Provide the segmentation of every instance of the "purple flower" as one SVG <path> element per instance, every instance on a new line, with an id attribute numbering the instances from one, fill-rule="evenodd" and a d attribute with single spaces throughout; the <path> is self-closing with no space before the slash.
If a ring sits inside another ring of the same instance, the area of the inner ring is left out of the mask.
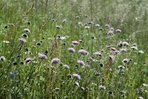
<path id="1" fill-rule="evenodd" d="M 88 55 L 88 52 L 86 50 L 82 49 L 81 49 L 77 52 L 81 55 L 85 55 L 84 56 Z"/>
<path id="2" fill-rule="evenodd" d="M 68 48 L 68 52 L 70 53 L 74 53 L 75 51 L 75 49 L 73 48 Z"/>
<path id="3" fill-rule="evenodd" d="M 94 52 L 93 55 L 95 55 L 97 57 L 101 57 L 103 55 L 99 52 Z"/>
<path id="4" fill-rule="evenodd" d="M 77 63 L 81 66 L 85 66 L 85 65 L 84 61 L 80 60 L 77 60 Z"/>
<path id="5" fill-rule="evenodd" d="M 115 60 L 115 56 L 111 55 L 109 55 L 109 60 L 114 61 Z"/>
<path id="6" fill-rule="evenodd" d="M 82 77 L 78 74 L 73 74 L 73 76 L 76 80 L 80 80 L 81 78 Z"/>
<path id="7" fill-rule="evenodd" d="M 33 60 L 32 58 L 28 57 L 25 59 L 25 62 L 26 64 Z"/>
<path id="8" fill-rule="evenodd" d="M 38 52 L 38 57 L 42 60 L 48 59 L 47 58 L 47 56 L 45 54 L 39 53 Z"/>
<path id="9" fill-rule="evenodd" d="M 60 63 L 60 59 L 56 58 L 53 58 L 51 61 L 52 66 L 53 65 L 56 65 Z"/>
<path id="10" fill-rule="evenodd" d="M 77 45 L 81 42 L 78 41 L 72 41 L 72 45 Z"/>
<path id="11" fill-rule="evenodd" d="M 23 44 L 26 42 L 26 39 L 22 37 L 20 38 L 19 39 L 20 43 Z"/>

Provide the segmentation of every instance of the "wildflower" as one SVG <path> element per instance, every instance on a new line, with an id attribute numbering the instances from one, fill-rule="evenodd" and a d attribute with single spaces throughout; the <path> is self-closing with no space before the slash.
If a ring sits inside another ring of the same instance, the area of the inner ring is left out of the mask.
<path id="1" fill-rule="evenodd" d="M 39 53 L 38 52 L 38 57 L 43 60 L 47 59 L 47 56 L 45 54 Z"/>
<path id="2" fill-rule="evenodd" d="M 86 26 L 83 28 L 87 29 L 90 29 L 90 26 Z"/>
<path id="3" fill-rule="evenodd" d="M 100 24 L 95 24 L 96 27 L 100 27 Z"/>
<path id="4" fill-rule="evenodd" d="M 124 65 L 128 63 L 130 60 L 126 58 L 122 60 L 122 62 Z"/>
<path id="5" fill-rule="evenodd" d="M 110 25 L 109 24 L 105 24 L 105 28 L 106 27 L 110 28 Z"/>
<path id="6" fill-rule="evenodd" d="M 120 29 L 116 29 L 116 31 L 115 29 L 116 33 L 121 33 L 123 31 Z"/>
<path id="7" fill-rule="evenodd" d="M 33 60 L 32 58 L 28 57 L 25 59 L 25 63 L 28 63 Z"/>
<path id="8" fill-rule="evenodd" d="M 81 49 L 77 52 L 81 55 L 85 55 L 83 56 L 88 55 L 88 52 L 86 50 L 82 49 Z"/>
<path id="9" fill-rule="evenodd" d="M 28 36 L 25 32 L 23 35 L 22 33 L 22 38 L 28 38 Z"/>
<path id="10" fill-rule="evenodd" d="M 116 49 L 117 48 L 112 47 L 111 46 L 110 51 L 112 54 L 116 54 L 120 52 Z"/>
<path id="11" fill-rule="evenodd" d="M 113 30 L 109 30 L 107 33 L 107 36 L 111 36 L 114 35 L 114 31 Z"/>
<path id="12" fill-rule="evenodd" d="M 99 89 L 102 90 L 106 90 L 106 87 L 102 85 L 99 85 Z"/>
<path id="13" fill-rule="evenodd" d="M 123 45 L 122 41 L 121 41 L 116 45 L 121 48 Z"/>
<path id="14" fill-rule="evenodd" d="M 79 82 L 75 82 L 75 86 L 79 87 L 79 85 L 80 87 Z"/>
<path id="15" fill-rule="evenodd" d="M 148 87 L 148 84 L 144 83 L 143 84 L 144 87 Z"/>
<path id="16" fill-rule="evenodd" d="M 144 54 L 144 51 L 140 50 L 137 52 L 140 54 Z"/>
<path id="17" fill-rule="evenodd" d="M 70 67 L 69 66 L 65 64 L 65 65 L 62 66 L 66 69 L 69 69 Z"/>
<path id="18" fill-rule="evenodd" d="M 77 63 L 81 66 L 85 66 L 85 65 L 84 61 L 80 60 L 77 60 Z"/>
<path id="19" fill-rule="evenodd" d="M 82 22 L 78 22 L 78 24 L 79 26 L 83 26 L 83 23 Z"/>
<path id="20" fill-rule="evenodd" d="M 12 79 L 14 79 L 15 76 L 13 72 L 9 72 L 9 77 Z"/>
<path id="21" fill-rule="evenodd" d="M 72 41 L 72 45 L 77 45 L 81 42 L 78 41 Z"/>
<path id="22" fill-rule="evenodd" d="M 68 52 L 70 53 L 74 53 L 75 51 L 75 49 L 73 48 L 68 48 Z"/>
<path id="23" fill-rule="evenodd" d="M 99 52 L 96 52 L 92 54 L 95 55 L 97 57 L 101 57 L 103 55 Z"/>
<path id="24" fill-rule="evenodd" d="M 19 39 L 20 43 L 23 44 L 26 42 L 26 39 L 22 37 L 20 38 Z"/>
<path id="25" fill-rule="evenodd" d="M 109 55 L 109 60 L 114 61 L 115 60 L 115 56 L 111 55 Z"/>
<path id="26" fill-rule="evenodd" d="M 4 56 L 0 56 L 0 62 L 4 62 L 6 59 Z"/>
<path id="27" fill-rule="evenodd" d="M 25 33 L 30 33 L 30 30 L 27 28 L 26 28 L 22 31 Z"/>
<path id="28" fill-rule="evenodd" d="M 61 26 L 60 25 L 56 25 L 56 29 L 61 29 Z"/>
<path id="29" fill-rule="evenodd" d="M 127 48 L 121 48 L 120 50 L 120 54 L 121 53 L 127 52 Z"/>
<path id="30" fill-rule="evenodd" d="M 64 19 L 63 18 L 62 23 L 64 23 L 68 20 L 66 19 Z"/>
<path id="31" fill-rule="evenodd" d="M 81 79 L 81 76 L 78 74 L 73 74 L 74 79 L 79 80 Z"/>
<path id="32" fill-rule="evenodd" d="M 108 94 L 111 96 L 113 96 L 113 91 L 109 91 Z"/>
<path id="33" fill-rule="evenodd" d="M 129 43 L 127 42 L 122 42 L 123 46 L 129 46 Z"/>
<path id="34" fill-rule="evenodd" d="M 56 58 L 53 58 L 51 61 L 52 66 L 53 65 L 56 65 L 60 63 L 60 59 Z"/>

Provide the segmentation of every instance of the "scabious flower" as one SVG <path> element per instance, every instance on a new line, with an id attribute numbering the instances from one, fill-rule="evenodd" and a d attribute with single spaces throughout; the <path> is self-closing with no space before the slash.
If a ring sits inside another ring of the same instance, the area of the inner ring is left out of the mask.
<path id="1" fill-rule="evenodd" d="M 60 25 L 56 25 L 56 29 L 61 29 L 61 26 Z"/>
<path id="2" fill-rule="evenodd" d="M 81 76 L 78 74 L 74 73 L 73 75 L 74 79 L 79 80 L 81 79 Z"/>
<path id="3" fill-rule="evenodd" d="M 92 54 L 98 57 L 101 57 L 103 55 L 99 52 L 95 52 Z"/>
<path id="4" fill-rule="evenodd" d="M 24 28 L 23 32 L 26 33 L 30 33 L 30 29 L 26 28 Z"/>
<path id="5" fill-rule="evenodd" d="M 60 59 L 58 58 L 53 58 L 51 61 L 52 66 L 53 65 L 56 65 L 60 63 Z"/>
<path id="6" fill-rule="evenodd" d="M 127 58 L 126 58 L 122 60 L 122 62 L 124 65 L 128 63 L 130 60 Z"/>
<path id="7" fill-rule="evenodd" d="M 70 53 L 74 53 L 75 51 L 75 49 L 73 48 L 68 48 L 68 52 Z"/>
<path id="8" fill-rule="evenodd" d="M 6 59 L 4 56 L 0 56 L 0 62 L 4 62 Z"/>
<path id="9" fill-rule="evenodd" d="M 110 51 L 112 54 L 116 54 L 120 52 L 116 49 L 117 48 L 112 47 L 111 46 Z"/>
<path id="10" fill-rule="evenodd" d="M 90 26 L 86 26 L 83 28 L 87 29 L 90 29 Z"/>
<path id="11" fill-rule="evenodd" d="M 115 29 L 116 33 L 121 33 L 123 31 L 120 29 L 116 29 L 116 31 Z"/>
<path id="12" fill-rule="evenodd" d="M 48 59 L 47 58 L 47 56 L 45 54 L 39 53 L 38 52 L 38 57 L 42 60 Z"/>
<path id="13" fill-rule="evenodd" d="M 115 56 L 113 55 L 109 55 L 109 60 L 114 61 L 115 61 Z"/>
<path id="14" fill-rule="evenodd" d="M 128 51 L 127 48 L 121 48 L 120 51 L 120 53 L 124 53 Z"/>
<path id="15" fill-rule="evenodd" d="M 75 86 L 79 87 L 80 86 L 79 82 L 76 81 L 75 84 Z"/>
<path id="16" fill-rule="evenodd" d="M 65 65 L 62 66 L 66 69 L 69 69 L 70 67 L 69 66 L 65 64 Z"/>
<path id="17" fill-rule="evenodd" d="M 26 42 L 26 39 L 22 37 L 20 38 L 19 39 L 20 43 L 23 44 Z"/>
<path id="18" fill-rule="evenodd" d="M 25 62 L 26 64 L 33 60 L 31 57 L 27 57 L 25 60 Z"/>
<path id="19" fill-rule="evenodd" d="M 100 24 L 95 24 L 96 27 L 100 27 Z"/>
<path id="20" fill-rule="evenodd" d="M 85 65 L 84 61 L 80 60 L 77 60 L 77 63 L 81 66 L 85 66 Z"/>
<path id="21" fill-rule="evenodd" d="M 129 46 L 129 43 L 127 42 L 122 42 L 123 46 L 129 47 L 127 46 Z"/>
<path id="22" fill-rule="evenodd" d="M 81 49 L 77 52 L 81 55 L 85 55 L 84 56 L 88 55 L 88 52 L 86 50 L 82 49 Z"/>
<path id="23" fill-rule="evenodd" d="M 77 41 L 72 41 L 72 45 L 74 45 L 74 46 L 79 44 L 81 42 Z"/>
<path id="24" fill-rule="evenodd" d="M 144 51 L 140 50 L 137 52 L 140 54 L 144 54 Z"/>
<path id="25" fill-rule="evenodd" d="M 106 90 L 106 87 L 102 85 L 99 85 L 99 89 L 102 90 Z"/>

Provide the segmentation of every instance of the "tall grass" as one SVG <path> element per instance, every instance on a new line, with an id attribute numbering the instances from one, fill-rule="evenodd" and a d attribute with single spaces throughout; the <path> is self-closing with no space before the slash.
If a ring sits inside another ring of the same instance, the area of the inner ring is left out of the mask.
<path id="1" fill-rule="evenodd" d="M 107 0 L 34 0 L 1 0 L 0 3 L 0 57 L 0 98 L 3 99 L 45 99 L 52 99 L 56 98 L 65 99 L 120 99 L 124 98 L 127 99 L 146 99 L 148 96 L 148 81 L 147 77 L 148 73 L 148 55 L 147 57 L 148 49 L 147 44 L 148 38 L 147 30 L 148 22 L 147 14 L 148 12 L 148 4 L 147 0 L 139 1 L 141 0 Z M 73 52 L 69 52 L 68 48 L 74 48 Z M 56 61 L 57 57 L 60 61 Z M 73 42 L 79 43 L 77 45 Z M 98 55 L 94 52 L 100 53 Z M 120 46 L 119 43 L 123 43 Z M 83 49 L 81 53 L 80 49 Z"/>

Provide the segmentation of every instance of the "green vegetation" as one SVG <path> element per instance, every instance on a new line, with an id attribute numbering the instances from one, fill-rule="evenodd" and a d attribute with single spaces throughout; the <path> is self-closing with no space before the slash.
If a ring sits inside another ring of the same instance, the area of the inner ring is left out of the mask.
<path id="1" fill-rule="evenodd" d="M 75 99 L 148 99 L 148 22 L 148 0 L 0 0 L 0 75 L 0 99 Z"/>

